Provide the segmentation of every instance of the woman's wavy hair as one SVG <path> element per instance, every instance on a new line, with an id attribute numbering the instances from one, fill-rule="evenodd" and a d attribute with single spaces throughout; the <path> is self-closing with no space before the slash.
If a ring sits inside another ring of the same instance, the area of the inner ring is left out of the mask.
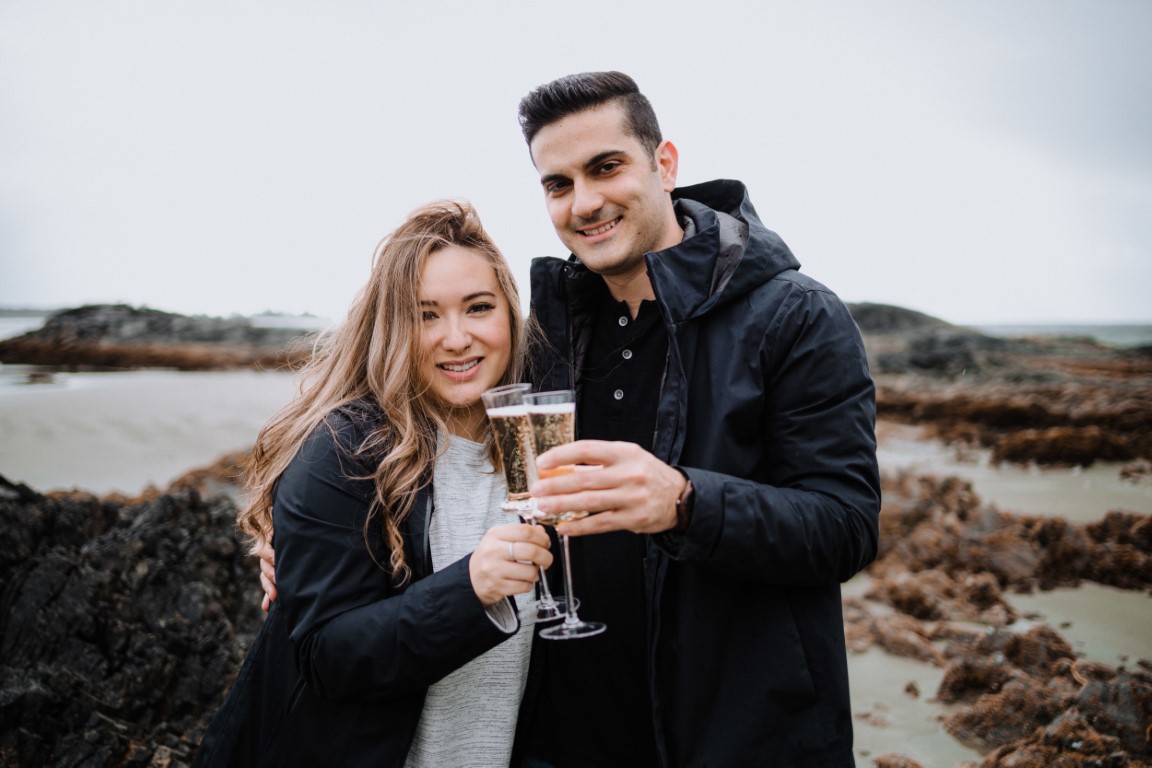
<path id="1" fill-rule="evenodd" d="M 429 255 L 449 245 L 469 248 L 484 258 L 492 267 L 508 308 L 512 347 L 509 366 L 499 384 L 518 382 L 523 374 L 526 328 L 511 268 L 482 225 L 474 208 L 467 201 L 437 200 L 414 211 L 376 247 L 369 281 L 356 297 L 343 324 L 317 341 L 309 361 L 301 368 L 299 394 L 262 428 L 245 468 L 249 502 L 237 519 L 243 531 L 257 540 L 271 540 L 273 487 L 311 432 L 334 410 L 364 398 L 384 414 L 357 452 L 372 457 L 375 499 L 364 524 L 364 538 L 370 554 L 372 526 L 381 526 L 390 554 L 388 567 L 396 584 L 404 584 L 412 575 L 404 557 L 400 524 L 410 512 L 418 491 L 429 482 L 437 451 L 437 431 L 446 429 L 444 405 L 431 395 L 420 372 L 422 311 L 418 301 L 422 271 Z M 494 466 L 500 463 L 489 436 Z"/>

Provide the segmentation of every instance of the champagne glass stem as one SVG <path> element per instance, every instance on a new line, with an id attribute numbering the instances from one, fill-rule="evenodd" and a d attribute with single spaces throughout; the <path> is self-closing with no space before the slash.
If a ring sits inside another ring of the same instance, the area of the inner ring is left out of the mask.
<path id="1" fill-rule="evenodd" d="M 566 593 L 569 599 L 569 606 L 564 619 L 564 624 L 578 624 L 580 621 L 576 609 L 577 603 L 574 595 L 572 586 L 571 561 L 569 545 L 569 536 L 565 535 L 561 537 L 563 553 L 563 573 Z"/>
<path id="2" fill-rule="evenodd" d="M 546 571 L 542 566 L 538 566 L 539 580 L 542 596 L 541 602 L 545 607 L 552 608 L 556 608 L 557 604 L 550 589 L 546 575 Z M 528 522 L 533 526 L 537 525 L 536 521 L 531 517 Z M 569 606 L 568 611 L 573 610 Z"/>

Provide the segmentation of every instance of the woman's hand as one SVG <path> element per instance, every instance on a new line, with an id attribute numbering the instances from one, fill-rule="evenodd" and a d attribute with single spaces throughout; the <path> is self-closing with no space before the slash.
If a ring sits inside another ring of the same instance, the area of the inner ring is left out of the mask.
<path id="1" fill-rule="evenodd" d="M 260 581 L 265 593 L 262 602 L 262 608 L 266 613 L 277 597 L 277 591 L 275 579 L 275 553 L 270 543 L 265 539 L 261 538 L 256 541 L 249 552 L 259 558 L 260 572 Z"/>
<path id="2" fill-rule="evenodd" d="M 538 578 L 538 567 L 548 568 L 553 559 L 549 549 L 549 538 L 543 527 L 524 524 L 507 524 L 493 527 L 486 532 L 471 556 L 469 570 L 473 589 L 483 605 L 489 606 L 508 596 L 530 592 Z"/>

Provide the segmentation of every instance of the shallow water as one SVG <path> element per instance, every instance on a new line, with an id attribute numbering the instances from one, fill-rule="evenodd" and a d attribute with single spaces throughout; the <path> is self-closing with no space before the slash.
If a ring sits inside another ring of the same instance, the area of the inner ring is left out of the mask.
<path id="1" fill-rule="evenodd" d="M 1031 515 L 1056 516 L 1080 523 L 1096 521 L 1113 509 L 1152 515 L 1152 477 L 1136 483 L 1119 478 L 1121 464 L 1098 462 L 1087 468 L 1050 468 L 992 463 L 990 450 L 959 450 L 923 438 L 923 430 L 917 427 L 884 422 L 880 427 L 879 463 L 882 471 L 905 470 L 941 476 L 954 475 L 970 481 L 974 490 L 985 503 L 993 504 L 1002 510 Z"/>
<path id="2" fill-rule="evenodd" d="M 1145 592 L 1129 591 L 1085 581 L 1080 587 L 1058 589 L 1030 594 L 1006 594 L 1005 599 L 1023 616 L 1053 628 L 1070 643 L 1079 658 L 1115 666 L 1123 665 L 1131 669 L 1139 659 L 1152 661 L 1152 596 Z"/>
<path id="3" fill-rule="evenodd" d="M 962 761 L 980 761 L 981 753 L 963 746 L 942 728 L 941 720 L 956 709 L 958 705 L 946 705 L 934 700 L 945 669 L 921 662 L 892 655 L 874 646 L 866 652 L 849 656 L 849 672 L 852 697 L 854 752 L 859 766 L 869 766 L 876 757 L 886 753 L 897 753 L 917 760 L 926 768 L 952 768 Z M 913 697 L 905 689 L 912 682 L 920 693 Z"/>
<path id="4" fill-rule="evenodd" d="M 295 381 L 289 373 L 249 371 L 209 372 L 142 371 L 107 373 L 58 373 L 30 384 L 26 367 L 0 366 L 0 473 L 12 481 L 24 483 L 38 491 L 79 489 L 102 495 L 113 491 L 133 495 L 152 485 L 163 487 L 190 469 L 209 464 L 226 452 L 248 449 L 266 420 L 295 393 Z"/>

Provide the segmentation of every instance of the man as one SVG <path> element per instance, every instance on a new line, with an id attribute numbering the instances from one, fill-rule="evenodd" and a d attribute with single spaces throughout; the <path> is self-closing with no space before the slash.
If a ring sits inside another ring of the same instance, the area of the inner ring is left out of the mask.
<path id="1" fill-rule="evenodd" d="M 600 513 L 558 528 L 573 536 L 574 582 L 583 617 L 607 623 L 605 634 L 572 641 L 537 641 L 518 727 L 517 766 L 846 766 L 854 763 L 839 586 L 875 557 L 880 497 L 874 435 L 874 392 L 858 330 L 843 304 L 828 289 L 797 271 L 799 263 L 776 234 L 764 228 L 739 181 L 718 181 L 676 189 L 677 149 L 663 138 L 650 104 L 627 75 L 610 72 L 571 75 L 539 87 L 521 101 L 520 121 L 554 226 L 573 258 L 536 260 L 532 267 L 532 309 L 550 344 L 535 360 L 537 389 L 577 389 L 579 441 L 541 456 L 542 468 L 582 462 L 603 468 L 542 480 L 532 488 L 542 510 L 581 509 Z M 271 597 L 271 550 L 262 548 L 262 578 Z"/>
<path id="2" fill-rule="evenodd" d="M 573 537 L 574 588 L 584 617 L 609 625 L 601 636 L 569 642 L 536 641 L 532 672 L 519 723 L 518 750 L 524 766 L 844 766 L 853 764 L 847 672 L 839 586 L 875 558 L 880 498 L 874 435 L 874 392 L 858 330 L 845 307 L 828 289 L 797 271 L 799 263 L 780 239 L 762 225 L 739 181 L 717 181 L 676 190 L 677 149 L 662 137 L 650 104 L 626 74 L 608 72 L 571 75 L 537 88 L 521 100 L 519 117 L 553 225 L 572 258 L 536 260 L 532 266 L 532 310 L 550 344 L 535 360 L 537 389 L 577 389 L 578 441 L 540 456 L 541 468 L 577 463 L 603 468 L 541 480 L 532 488 L 542 512 L 578 509 L 600 513 L 558 528 Z"/>

